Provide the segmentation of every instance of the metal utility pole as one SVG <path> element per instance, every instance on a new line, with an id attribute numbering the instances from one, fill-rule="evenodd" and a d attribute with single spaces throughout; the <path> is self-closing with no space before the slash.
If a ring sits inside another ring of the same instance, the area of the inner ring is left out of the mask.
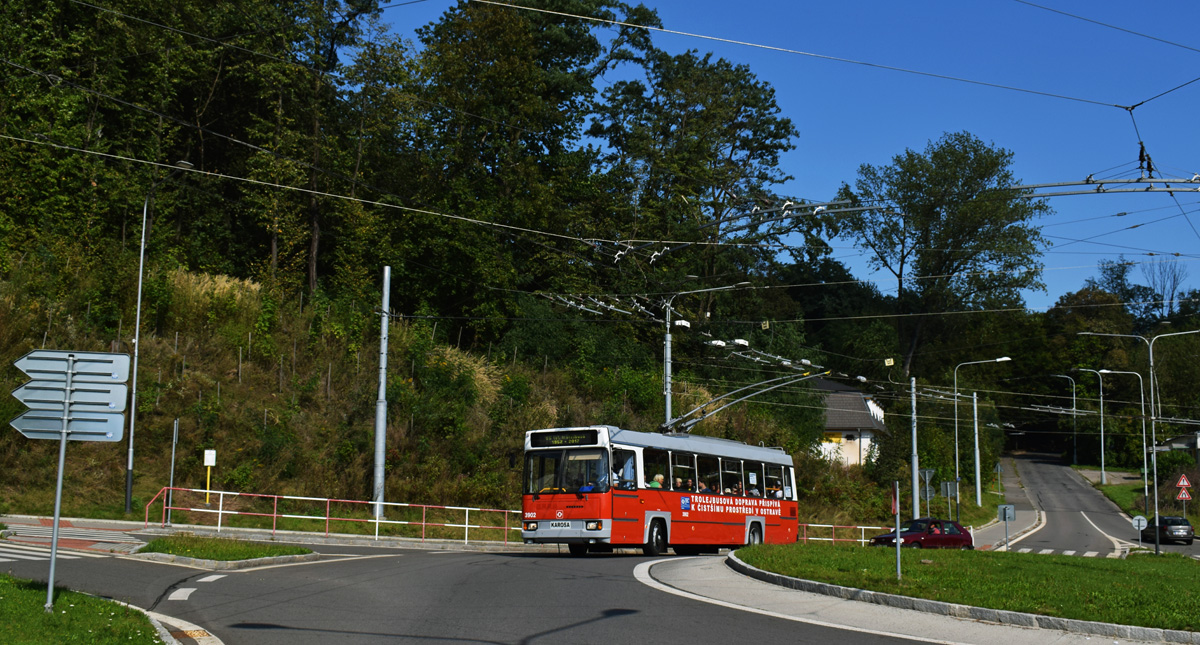
<path id="1" fill-rule="evenodd" d="M 912 427 L 911 470 L 913 505 L 913 519 L 918 519 L 920 511 L 918 474 L 919 472 L 919 461 L 917 445 L 917 416 L 916 393 L 916 380 L 913 376 L 910 381 L 911 387 Z"/>
<path id="2" fill-rule="evenodd" d="M 386 440 L 387 405 L 386 397 L 388 333 L 390 300 L 390 266 L 385 266 L 383 274 L 380 344 L 378 396 L 376 406 L 375 432 L 374 487 L 375 515 L 376 519 L 382 519 L 384 515 L 384 483 Z"/>

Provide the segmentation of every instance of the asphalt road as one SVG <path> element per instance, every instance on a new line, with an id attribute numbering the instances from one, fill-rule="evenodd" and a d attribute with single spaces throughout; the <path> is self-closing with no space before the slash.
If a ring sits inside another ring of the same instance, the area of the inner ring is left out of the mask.
<path id="1" fill-rule="evenodd" d="M 1137 531 L 1133 529 L 1130 518 L 1077 473 L 1054 456 L 1044 455 L 1026 455 L 1016 458 L 1020 478 L 1036 508 L 1045 514 L 1045 525 L 1012 546 L 1013 550 L 1029 549 L 1033 553 L 1052 553 L 1078 555 L 1093 553 L 1103 557 L 1139 545 Z M 1192 555 L 1200 555 L 1200 545 L 1164 544 L 1162 550 Z"/>
<path id="2" fill-rule="evenodd" d="M 758 642 L 826 643 L 850 640 L 857 643 L 896 643 L 913 641 L 796 622 L 741 611 L 664 593 L 635 580 L 633 569 L 650 558 L 626 555 L 591 556 L 581 559 L 552 554 L 518 554 L 317 546 L 317 551 L 333 555 L 329 560 L 224 573 L 108 556 L 59 561 L 57 572 L 58 584 L 127 602 L 203 626 L 228 645 L 431 642 L 448 643 L 669 643 Z M 18 576 L 45 580 L 48 563 L 28 560 L 5 564 Z"/>

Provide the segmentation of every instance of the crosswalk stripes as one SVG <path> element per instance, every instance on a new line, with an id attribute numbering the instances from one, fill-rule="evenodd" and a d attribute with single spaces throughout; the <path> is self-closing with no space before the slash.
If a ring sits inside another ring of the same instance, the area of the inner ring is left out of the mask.
<path id="1" fill-rule="evenodd" d="M 0 562 L 12 562 L 20 560 L 31 560 L 36 561 L 49 560 L 51 553 L 51 548 L 37 547 L 4 542 L 0 544 Z M 111 556 L 101 554 L 85 553 L 73 551 L 69 553 L 59 550 L 56 557 L 63 559 L 98 558 Z"/>
<path id="2" fill-rule="evenodd" d="M 1081 553 L 1075 550 L 1065 550 L 1058 552 L 1062 555 L 1073 556 L 1078 555 L 1091 558 L 1100 556 L 1102 553 L 1095 551 L 1089 551 Z M 1056 553 L 1055 549 L 1041 549 L 1036 551 L 1037 555 L 1047 555 Z M 1017 553 L 1026 554 L 1035 553 L 1034 549 L 1026 547 L 1015 550 Z"/>
<path id="3" fill-rule="evenodd" d="M 63 538 L 102 542 L 129 543 L 141 544 L 143 540 L 123 531 L 96 529 L 87 529 L 68 527 L 59 527 L 59 537 Z M 10 530 L 15 537 L 52 537 L 54 527 L 44 526 L 20 525 L 22 526 L 9 526 Z"/>

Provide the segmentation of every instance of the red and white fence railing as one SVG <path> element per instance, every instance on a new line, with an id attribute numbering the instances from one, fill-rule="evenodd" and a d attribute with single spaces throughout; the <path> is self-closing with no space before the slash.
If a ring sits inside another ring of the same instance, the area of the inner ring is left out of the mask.
<path id="1" fill-rule="evenodd" d="M 828 542 L 832 544 L 850 542 L 866 545 L 870 539 L 866 532 L 887 531 L 893 530 L 895 528 L 871 526 L 816 524 L 802 524 L 800 526 L 800 542 L 806 544 L 810 542 Z M 839 529 L 842 533 L 839 538 Z"/>
<path id="2" fill-rule="evenodd" d="M 197 489 L 163 487 L 145 507 L 145 526 L 149 526 L 151 508 L 157 503 L 161 504 L 161 526 L 167 526 L 169 511 L 182 511 L 216 516 L 216 530 L 220 532 L 228 517 L 244 517 L 271 518 L 272 537 L 277 531 L 280 518 L 324 522 L 324 534 L 328 536 L 332 527 L 339 523 L 374 524 L 374 539 L 379 539 L 381 526 L 420 526 L 420 538 L 425 541 L 428 528 L 462 529 L 464 544 L 469 543 L 470 530 L 502 531 L 503 543 L 508 544 L 509 531 L 521 531 L 520 511 L 497 509 L 384 502 L 384 518 L 375 517 L 373 513 L 376 502 L 370 501 L 283 495 L 276 495 Z M 201 494 L 206 501 L 202 504 L 176 505 L 171 494 Z M 385 519 L 389 510 L 410 512 L 420 511 L 420 520 Z M 280 501 L 289 506 L 312 506 L 318 513 L 280 512 Z M 259 505 L 256 510 L 237 509 L 228 507 L 232 500 L 250 500 Z M 431 510 L 440 517 L 450 514 L 462 513 L 462 521 L 431 521 Z M 344 510 L 362 509 L 368 517 L 356 516 Z M 498 522 L 497 513 L 502 517 L 502 524 L 484 524 L 483 522 Z M 216 497 L 216 508 L 212 507 L 211 500 Z M 476 523 L 471 523 L 474 512 Z"/>

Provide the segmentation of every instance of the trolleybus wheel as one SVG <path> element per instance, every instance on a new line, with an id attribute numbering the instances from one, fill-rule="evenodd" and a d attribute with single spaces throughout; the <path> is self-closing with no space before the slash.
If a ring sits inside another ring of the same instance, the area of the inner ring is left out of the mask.
<path id="1" fill-rule="evenodd" d="M 643 550 L 644 554 L 650 556 L 658 556 L 664 554 L 667 549 L 666 535 L 661 521 L 656 520 L 651 524 L 648 542 L 644 545 Z"/>
<path id="2" fill-rule="evenodd" d="M 753 524 L 750 529 L 748 539 L 748 544 L 751 545 L 761 544 L 763 540 L 761 529 L 758 524 Z"/>
<path id="3" fill-rule="evenodd" d="M 568 546 L 569 551 L 572 556 L 577 557 L 585 556 L 588 552 L 588 545 L 586 544 L 570 543 Z"/>

